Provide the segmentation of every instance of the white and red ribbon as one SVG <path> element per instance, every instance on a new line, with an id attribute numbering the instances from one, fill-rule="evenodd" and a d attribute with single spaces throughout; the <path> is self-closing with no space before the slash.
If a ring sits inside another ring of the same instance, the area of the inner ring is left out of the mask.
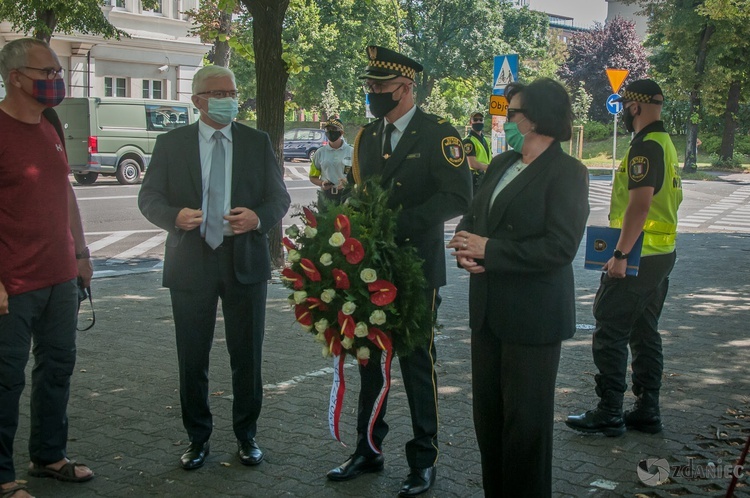
<path id="1" fill-rule="evenodd" d="M 329 427 L 331 434 L 337 441 L 341 442 L 339 431 L 339 423 L 343 405 L 343 400 L 346 388 L 344 373 L 345 354 L 333 356 L 333 379 L 329 403 Z"/>
<path id="2" fill-rule="evenodd" d="M 368 421 L 366 437 L 371 450 L 377 454 L 381 454 L 381 451 L 374 442 L 372 436 L 373 428 L 384 403 L 390 388 L 391 379 L 390 374 L 390 368 L 392 357 L 392 348 L 386 348 L 380 356 L 380 367 L 383 380 L 383 384 L 373 406 L 373 410 Z"/>

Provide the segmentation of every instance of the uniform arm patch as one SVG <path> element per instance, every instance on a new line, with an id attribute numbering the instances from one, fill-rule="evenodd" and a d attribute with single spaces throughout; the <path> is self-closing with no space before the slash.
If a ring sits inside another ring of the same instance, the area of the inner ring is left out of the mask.
<path id="1" fill-rule="evenodd" d="M 643 180 L 647 175 L 649 171 L 650 164 L 648 158 L 644 156 L 634 156 L 630 161 L 628 165 L 628 174 L 630 179 L 634 182 L 639 182 Z"/>
<path id="2" fill-rule="evenodd" d="M 464 151 L 465 155 L 469 156 L 474 155 L 474 147 L 472 143 L 470 142 L 464 142 Z"/>
<path id="3" fill-rule="evenodd" d="M 460 139 L 452 136 L 442 138 L 441 146 L 443 155 L 450 164 L 455 167 L 459 167 L 464 161 L 464 148 Z"/>

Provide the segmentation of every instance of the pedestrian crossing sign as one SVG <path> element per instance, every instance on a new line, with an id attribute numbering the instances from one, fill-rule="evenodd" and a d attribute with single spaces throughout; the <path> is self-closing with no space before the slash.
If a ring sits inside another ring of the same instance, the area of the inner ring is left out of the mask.
<path id="1" fill-rule="evenodd" d="M 516 54 L 509 54 L 507 55 L 499 55 L 494 57 L 494 69 L 493 88 L 492 95 L 504 95 L 505 87 L 510 83 L 517 81 L 518 74 L 519 56 Z"/>

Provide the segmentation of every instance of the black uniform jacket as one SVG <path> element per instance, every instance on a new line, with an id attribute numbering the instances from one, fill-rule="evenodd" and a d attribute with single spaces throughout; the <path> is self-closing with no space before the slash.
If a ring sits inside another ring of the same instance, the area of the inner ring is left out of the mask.
<path id="1" fill-rule="evenodd" d="M 575 301 L 572 263 L 581 242 L 589 212 L 588 195 L 588 171 L 580 162 L 564 153 L 558 143 L 554 143 L 500 192 L 488 213 L 490 199 L 502 174 L 522 156 L 512 150 L 495 157 L 491 162 L 484 180 L 469 211 L 456 228 L 489 238 L 485 251 L 485 273 L 470 276 L 470 327 L 477 331 L 487 320 L 491 329 L 502 341 L 521 344 L 542 344 L 555 342 L 572 337 L 575 331 Z"/>
<path id="2" fill-rule="evenodd" d="M 182 208 L 202 209 L 202 186 L 199 150 L 198 122 L 169 132 L 157 138 L 150 164 L 143 181 L 138 200 L 139 208 L 149 221 L 168 232 L 166 244 L 163 279 L 163 286 L 176 289 L 191 289 L 200 287 L 205 281 L 206 268 L 205 249 L 209 247 L 203 243 L 199 227 L 185 232 L 175 227 L 176 216 Z M 234 236 L 233 252 L 235 273 L 239 282 L 247 285 L 270 279 L 271 274 L 267 232 L 280 221 L 289 208 L 290 200 L 283 178 L 267 134 L 238 123 L 232 123 L 232 158 L 231 207 L 246 207 L 254 211 L 260 219 L 260 229 Z"/>
<path id="3" fill-rule="evenodd" d="M 359 138 L 356 151 L 359 167 L 359 177 L 363 180 L 374 175 L 381 175 L 383 187 L 394 185 L 389 207 L 403 206 L 397 221 L 397 243 L 415 245 L 420 257 L 425 261 L 423 269 L 430 288 L 438 288 L 446 283 L 445 259 L 444 222 L 465 213 L 468 208 L 472 194 L 471 174 L 463 156 L 462 142 L 456 130 L 448 123 L 440 118 L 417 109 L 388 161 L 382 159 L 384 119 L 379 119 L 364 127 Z"/>

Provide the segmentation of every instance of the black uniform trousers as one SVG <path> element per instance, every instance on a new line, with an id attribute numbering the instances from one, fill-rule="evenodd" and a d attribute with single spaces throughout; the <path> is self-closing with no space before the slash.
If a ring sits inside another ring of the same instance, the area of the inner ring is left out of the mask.
<path id="1" fill-rule="evenodd" d="M 561 350 L 561 341 L 545 344 L 518 344 L 505 342 L 498 338 L 486 321 L 480 329 L 473 332 L 471 341 L 473 410 L 474 424 L 481 455 L 482 473 L 484 492 L 487 497 L 518 497 L 531 498 L 552 496 L 552 459 L 555 385 Z"/>
<path id="2" fill-rule="evenodd" d="M 632 375 L 633 391 L 637 396 L 645 390 L 660 390 L 663 367 L 662 343 L 658 328 L 658 323 L 669 287 L 669 277 L 676 260 L 676 252 L 668 254 L 641 257 L 638 276 L 628 276 L 621 279 L 608 277 L 606 273 L 602 275 L 600 287 L 595 298 L 593 312 L 596 322 L 592 345 L 593 358 L 599 372 L 596 376 L 596 392 L 601 398 L 607 390 L 623 394 L 627 388 L 626 377 L 629 344 L 632 355 Z"/>
<path id="3" fill-rule="evenodd" d="M 203 243 L 204 256 L 207 266 L 205 285 L 201 289 L 181 290 L 170 289 L 175 323 L 180 385 L 180 398 L 183 423 L 191 442 L 201 443 L 208 440 L 212 431 L 212 417 L 209 406 L 208 379 L 209 355 L 213 343 L 218 301 L 221 297 L 225 326 L 226 341 L 232 371 L 233 405 L 233 429 L 238 440 L 244 441 L 255 437 L 262 401 L 261 356 L 265 322 L 266 281 L 249 285 L 238 282 L 234 273 L 232 239 L 225 236 L 224 243 L 215 250 Z"/>
<path id="4" fill-rule="evenodd" d="M 437 460 L 438 452 L 437 433 L 438 429 L 437 378 L 434 366 L 436 359 L 433 327 L 428 345 L 417 348 L 405 356 L 399 358 L 404 388 L 406 392 L 411 416 L 414 437 L 406 445 L 406 454 L 409 467 L 421 469 L 433 466 Z M 359 366 L 361 385 L 358 407 L 357 430 L 358 434 L 356 454 L 370 457 L 375 455 L 368 443 L 366 434 L 369 421 L 373 408 L 383 384 L 383 378 L 380 364 L 382 352 L 373 351 L 366 367 Z M 387 405 L 387 395 L 373 427 L 373 440 L 378 449 L 382 450 L 382 443 L 388 432 L 388 424 L 384 421 Z M 436 289 L 431 289 L 427 296 L 432 305 L 436 314 L 440 299 Z"/>

